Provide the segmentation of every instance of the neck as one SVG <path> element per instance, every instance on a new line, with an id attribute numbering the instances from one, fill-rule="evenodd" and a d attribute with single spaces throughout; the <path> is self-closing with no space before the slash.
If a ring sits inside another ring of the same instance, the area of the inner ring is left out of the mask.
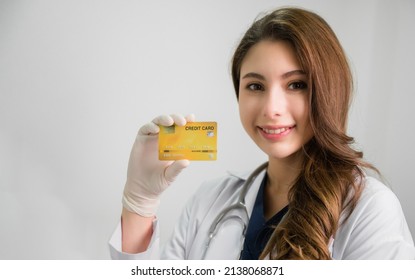
<path id="1" fill-rule="evenodd" d="M 273 193 L 278 194 L 288 194 L 289 189 L 293 184 L 301 170 L 302 158 L 301 154 L 297 153 L 291 157 L 284 159 L 279 159 L 269 158 L 269 164 L 267 169 L 268 177 L 268 187 Z"/>

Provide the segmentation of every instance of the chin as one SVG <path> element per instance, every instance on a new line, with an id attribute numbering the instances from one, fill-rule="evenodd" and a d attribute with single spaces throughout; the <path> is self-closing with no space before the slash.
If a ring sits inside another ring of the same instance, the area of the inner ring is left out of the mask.
<path id="1" fill-rule="evenodd" d="M 266 149 L 268 150 L 263 149 L 264 152 L 268 155 L 269 159 L 283 160 L 292 159 L 296 158 L 301 151 L 301 147 L 297 149 L 283 149 L 275 150 Z"/>

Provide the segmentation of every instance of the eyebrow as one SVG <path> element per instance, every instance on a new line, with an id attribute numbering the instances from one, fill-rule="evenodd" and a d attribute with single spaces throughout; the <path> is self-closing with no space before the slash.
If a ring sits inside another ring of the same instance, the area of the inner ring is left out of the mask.
<path id="1" fill-rule="evenodd" d="M 258 73 L 252 72 L 250 72 L 246 74 L 242 77 L 242 79 L 249 78 L 254 78 L 265 81 L 266 80 L 264 76 Z M 305 75 L 306 73 L 302 70 L 294 70 L 283 74 L 283 75 L 280 76 L 284 79 L 291 77 L 289 76 L 298 75 Z"/>

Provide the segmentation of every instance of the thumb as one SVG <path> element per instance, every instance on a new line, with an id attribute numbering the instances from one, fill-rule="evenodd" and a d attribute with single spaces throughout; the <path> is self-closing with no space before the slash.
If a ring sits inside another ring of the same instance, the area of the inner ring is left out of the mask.
<path id="1" fill-rule="evenodd" d="M 169 184 L 173 182 L 175 179 L 180 173 L 180 172 L 190 164 L 189 160 L 178 160 L 176 161 L 175 161 L 165 169 L 165 179 Z"/>

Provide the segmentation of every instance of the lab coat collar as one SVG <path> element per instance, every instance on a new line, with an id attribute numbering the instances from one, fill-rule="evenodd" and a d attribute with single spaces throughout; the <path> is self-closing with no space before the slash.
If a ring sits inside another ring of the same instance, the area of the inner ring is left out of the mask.
<path id="1" fill-rule="evenodd" d="M 252 172 L 253 171 L 248 172 L 250 171 L 232 171 L 228 170 L 227 173 L 230 175 L 245 181 L 247 180 L 249 176 Z"/>
<path id="2" fill-rule="evenodd" d="M 266 169 L 265 169 L 260 172 L 260 173 L 255 179 L 252 183 L 245 197 L 245 202 L 247 210 L 249 217 L 251 217 L 251 215 L 255 202 L 260 186 L 263 180 L 266 173 Z M 228 173 L 232 176 L 236 177 L 246 182 L 248 178 L 253 171 L 249 172 L 234 172 L 228 171 Z"/>

